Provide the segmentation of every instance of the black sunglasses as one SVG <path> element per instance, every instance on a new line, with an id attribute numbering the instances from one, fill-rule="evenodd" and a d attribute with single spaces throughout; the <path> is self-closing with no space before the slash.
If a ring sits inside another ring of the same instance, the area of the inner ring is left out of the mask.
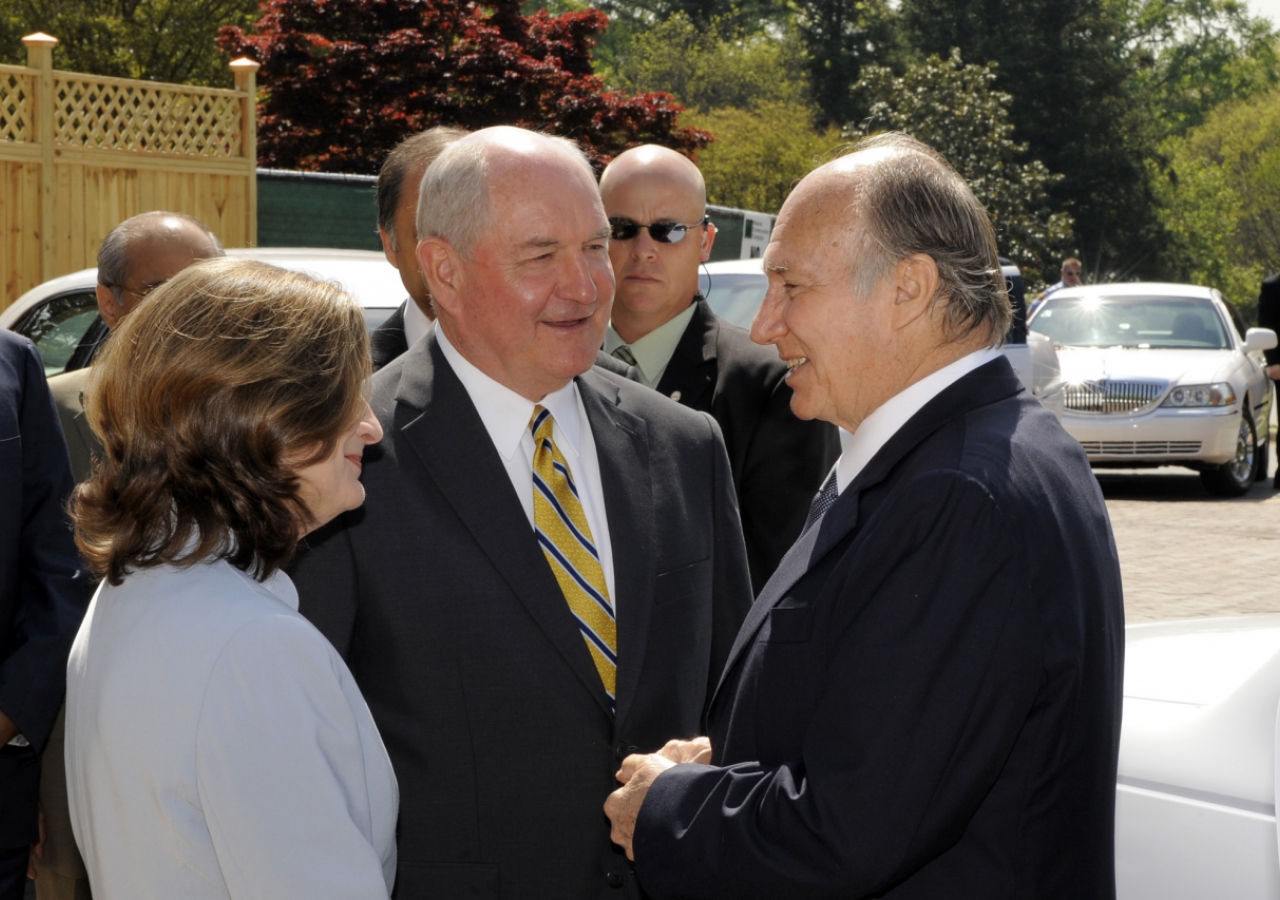
<path id="1" fill-rule="evenodd" d="M 618 217 L 609 217 L 612 240 L 627 241 L 636 238 L 641 228 L 647 229 L 650 236 L 655 242 L 674 244 L 680 242 L 691 229 L 705 226 L 711 221 L 708 215 L 697 223 L 688 225 L 671 221 L 658 221 L 645 225 L 626 218 Z"/>

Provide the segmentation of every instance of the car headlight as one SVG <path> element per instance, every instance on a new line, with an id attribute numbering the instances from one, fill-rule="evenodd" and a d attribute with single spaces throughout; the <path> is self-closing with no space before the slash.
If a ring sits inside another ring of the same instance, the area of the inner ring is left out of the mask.
<path id="1" fill-rule="evenodd" d="M 1235 403 L 1236 397 L 1230 383 L 1216 383 L 1199 385 L 1180 385 L 1173 388 L 1160 406 L 1165 407 L 1213 407 L 1228 406 Z"/>

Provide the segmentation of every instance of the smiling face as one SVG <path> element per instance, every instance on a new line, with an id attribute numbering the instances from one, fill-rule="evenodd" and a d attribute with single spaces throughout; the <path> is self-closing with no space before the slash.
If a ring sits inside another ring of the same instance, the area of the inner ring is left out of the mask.
<path id="1" fill-rule="evenodd" d="M 930 301 L 937 288 L 937 271 L 930 258 L 917 254 L 888 266 L 863 297 L 857 289 L 859 258 L 868 259 L 854 248 L 863 246 L 860 224 L 853 217 L 856 160 L 846 156 L 835 169 L 819 170 L 802 182 L 782 207 L 763 260 L 769 283 L 767 296 L 753 323 L 751 337 L 759 344 L 773 344 L 790 369 L 786 380 L 793 390 L 791 409 L 800 419 L 823 419 L 852 432 L 883 403 L 940 365 L 939 348 L 945 345 L 939 315 L 932 314 Z M 940 353 L 949 360 L 952 350 Z"/>
<path id="2" fill-rule="evenodd" d="M 300 528 L 303 535 L 325 524 L 343 512 L 357 508 L 364 503 L 365 492 L 360 480 L 363 453 L 366 446 L 380 441 L 384 432 L 371 409 L 366 402 L 360 419 L 343 434 L 328 457 L 297 470 L 300 497 L 309 511 L 310 521 Z"/>
<path id="3" fill-rule="evenodd" d="M 617 286 L 612 324 L 627 342 L 633 342 L 686 310 L 698 292 L 699 264 L 709 258 L 714 238 L 714 225 L 689 230 L 678 244 L 657 242 L 644 227 L 631 240 L 611 240 L 609 251 Z M 665 148 L 643 147 L 623 153 L 606 171 L 599 187 L 608 217 L 621 217 L 643 225 L 663 221 L 692 225 L 702 220 L 705 210 L 705 192 L 699 172 L 687 159 Z"/>
<path id="4" fill-rule="evenodd" d="M 423 239 L 418 256 L 437 302 L 440 323 L 453 346 L 469 361 L 497 381 L 535 403 L 593 366 L 609 317 L 614 285 L 608 254 L 608 224 L 591 174 L 557 147 L 548 152 L 543 144 L 530 140 L 531 151 L 499 147 L 490 151 L 488 181 L 489 227 L 465 257 L 441 238 Z"/>

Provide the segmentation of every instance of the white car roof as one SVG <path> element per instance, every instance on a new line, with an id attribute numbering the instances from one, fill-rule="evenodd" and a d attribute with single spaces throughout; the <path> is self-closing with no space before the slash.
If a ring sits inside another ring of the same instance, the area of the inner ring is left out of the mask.
<path id="1" fill-rule="evenodd" d="M 753 274 L 763 276 L 763 267 L 761 258 L 748 259 L 726 260 L 706 263 L 704 267 L 710 274 Z"/>
<path id="2" fill-rule="evenodd" d="M 226 250 L 229 257 L 254 259 L 340 283 L 365 308 L 392 308 L 399 305 L 407 295 L 396 269 L 389 265 L 381 252 L 357 250 L 318 248 L 236 248 Z M 31 307 L 48 297 L 74 290 L 92 290 L 97 282 L 97 268 L 93 267 L 46 281 L 22 295 L 7 308 L 0 312 L 0 327 L 11 327 Z"/>
<path id="3" fill-rule="evenodd" d="M 1128 282 L 1121 283 L 1086 285 L 1060 289 L 1049 296 L 1047 300 L 1094 296 L 1115 297 L 1138 296 L 1158 296 L 1212 299 L 1217 293 L 1211 288 L 1195 285 L 1149 282 Z"/>

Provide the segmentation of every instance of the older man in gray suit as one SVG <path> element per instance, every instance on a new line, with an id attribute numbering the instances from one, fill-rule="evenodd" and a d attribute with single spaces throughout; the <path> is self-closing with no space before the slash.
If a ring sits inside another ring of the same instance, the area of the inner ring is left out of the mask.
<path id="1" fill-rule="evenodd" d="M 711 416 L 685 409 L 640 385 L 592 366 L 608 320 L 614 283 L 608 255 L 609 228 L 588 161 L 571 143 L 512 128 L 491 128 L 449 146 L 425 174 L 418 211 L 419 261 L 435 302 L 438 328 L 375 376 L 372 402 L 386 436 L 365 458 L 366 507 L 311 538 L 312 552 L 295 567 L 302 609 L 333 642 L 355 673 L 389 750 L 401 787 L 397 897 L 639 898 L 640 892 L 624 853 L 612 844 L 601 808 L 620 760 L 635 748 L 658 749 L 671 735 L 693 735 L 752 596 L 729 463 L 718 428 Z"/>

